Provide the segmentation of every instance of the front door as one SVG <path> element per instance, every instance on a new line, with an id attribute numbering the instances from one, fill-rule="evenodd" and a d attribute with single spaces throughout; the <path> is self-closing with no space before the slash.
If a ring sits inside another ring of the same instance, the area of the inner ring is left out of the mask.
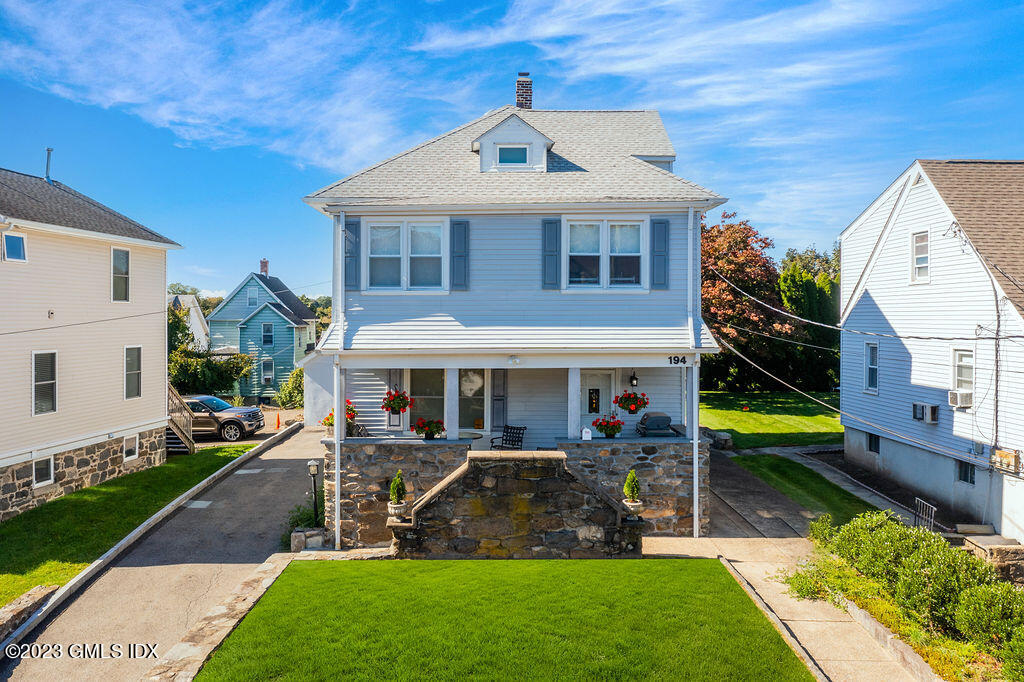
<path id="1" fill-rule="evenodd" d="M 590 370 L 581 372 L 580 379 L 581 392 L 580 399 L 580 408 L 582 426 L 588 426 L 593 419 L 612 412 L 613 382 L 613 370 Z"/>

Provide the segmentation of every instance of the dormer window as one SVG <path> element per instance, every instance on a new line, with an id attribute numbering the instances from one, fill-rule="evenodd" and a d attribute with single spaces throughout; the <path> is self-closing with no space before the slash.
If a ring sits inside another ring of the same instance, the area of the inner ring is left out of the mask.
<path id="1" fill-rule="evenodd" d="M 528 162 L 528 145 L 498 145 L 497 149 L 498 159 L 499 166 L 526 166 Z"/>

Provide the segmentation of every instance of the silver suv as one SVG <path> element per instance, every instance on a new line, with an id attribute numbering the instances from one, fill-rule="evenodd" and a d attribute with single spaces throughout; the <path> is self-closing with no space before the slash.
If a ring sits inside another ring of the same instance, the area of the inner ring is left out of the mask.
<path id="1" fill-rule="evenodd" d="M 193 414 L 192 430 L 194 435 L 218 435 L 225 441 L 233 442 L 250 435 L 264 426 L 264 416 L 259 407 L 235 407 L 220 398 L 208 395 L 196 395 L 183 398 Z"/>

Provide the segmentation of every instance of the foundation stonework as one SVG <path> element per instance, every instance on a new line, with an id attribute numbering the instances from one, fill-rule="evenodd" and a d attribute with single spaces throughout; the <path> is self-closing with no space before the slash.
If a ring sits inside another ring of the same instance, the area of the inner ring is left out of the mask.
<path id="1" fill-rule="evenodd" d="M 590 441 L 567 441 L 558 443 L 558 449 L 566 453 L 568 466 L 588 480 L 614 499 L 620 499 L 625 478 L 631 468 L 636 471 L 641 487 L 641 498 L 645 506 L 642 516 L 647 523 L 645 535 L 692 535 L 693 524 L 692 496 L 693 490 L 692 441 L 685 439 L 632 438 L 613 439 L 597 438 Z M 700 529 L 702 535 L 706 535 L 710 526 L 708 496 L 710 484 L 709 471 L 709 441 L 701 439 L 699 446 Z"/>
<path id="2" fill-rule="evenodd" d="M 33 461 L 27 461 L 0 469 L 0 523 L 27 510 L 80 489 L 90 487 L 125 474 L 161 464 L 166 460 L 164 427 L 138 433 L 138 458 L 125 462 L 123 456 L 123 438 L 120 437 L 54 454 L 53 459 L 53 483 L 37 487 L 33 487 Z"/>
<path id="3" fill-rule="evenodd" d="M 560 452 L 507 451 L 503 452 L 471 452 L 464 464 L 415 503 L 407 520 L 388 519 L 394 538 L 394 554 L 400 558 L 581 558 L 640 557 L 643 521 L 625 519 L 620 505 L 566 467 L 566 455 Z"/>

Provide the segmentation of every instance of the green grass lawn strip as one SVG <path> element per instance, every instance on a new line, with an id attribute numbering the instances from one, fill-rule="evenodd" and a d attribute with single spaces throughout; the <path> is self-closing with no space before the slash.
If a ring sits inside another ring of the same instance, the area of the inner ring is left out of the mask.
<path id="1" fill-rule="evenodd" d="M 843 442 L 843 428 L 836 413 L 794 392 L 733 393 L 725 392 L 701 392 L 701 425 L 717 431 L 727 431 L 732 434 L 734 446 L 739 449 L 757 447 L 792 445 L 836 444 Z M 835 393 L 812 393 L 813 396 L 835 406 L 838 400 Z M 742 411 L 745 405 L 749 411 Z"/>
<path id="2" fill-rule="evenodd" d="M 215 653 L 198 677 L 205 680 L 307 679 L 596 679 L 811 680 L 812 676 L 718 560 L 638 560 L 393 561 L 293 562 Z"/>
<path id="3" fill-rule="evenodd" d="M 36 585 L 63 585 L 147 519 L 175 498 L 251 448 L 249 444 L 202 449 L 191 455 L 175 456 L 160 466 L 129 474 L 70 494 L 27 511 L 0 524 L 0 606 L 8 603 Z"/>
<path id="4" fill-rule="evenodd" d="M 799 504 L 817 515 L 830 512 L 836 525 L 843 525 L 855 516 L 866 511 L 875 511 L 874 507 L 828 480 L 808 467 L 778 455 L 759 454 L 755 455 L 733 457 L 733 461 L 757 476 Z"/>

